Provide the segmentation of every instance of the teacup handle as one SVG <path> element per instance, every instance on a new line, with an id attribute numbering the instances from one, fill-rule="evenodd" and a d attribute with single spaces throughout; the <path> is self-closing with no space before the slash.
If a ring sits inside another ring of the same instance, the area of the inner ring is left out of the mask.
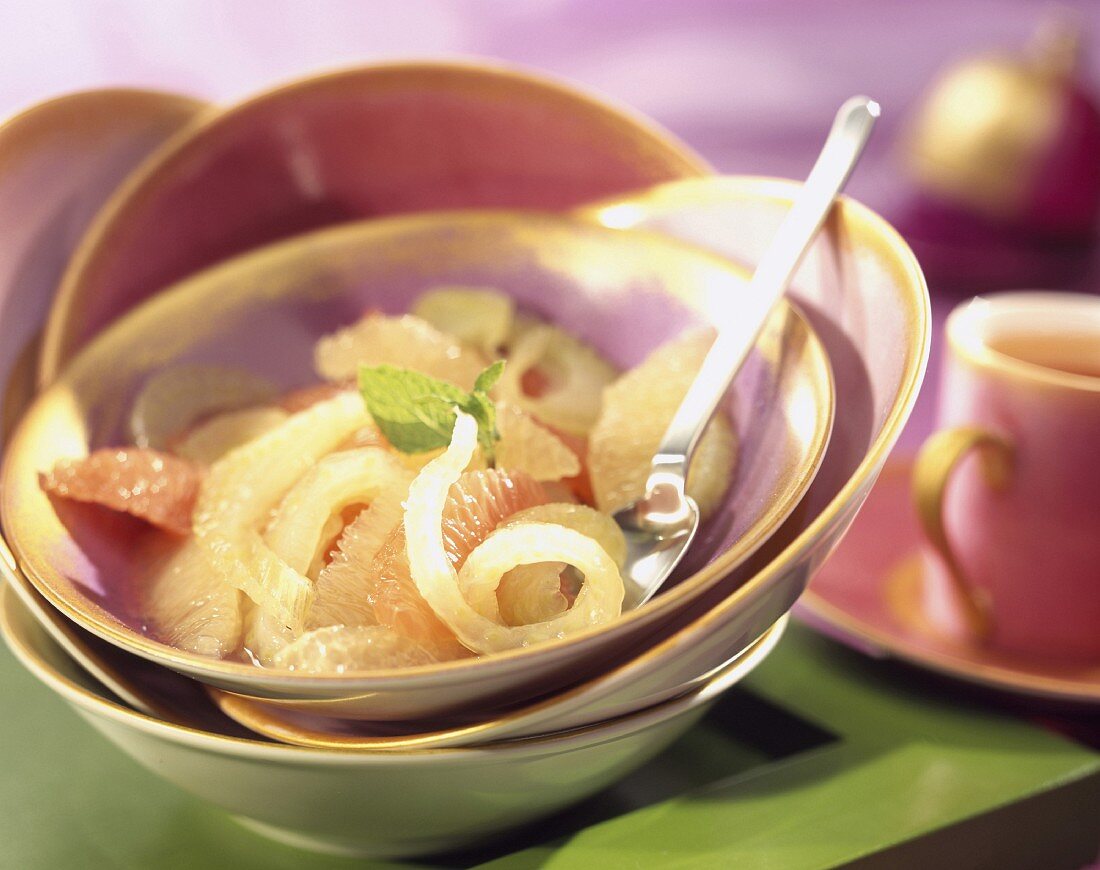
<path id="1" fill-rule="evenodd" d="M 987 598 L 964 574 L 948 540 L 943 518 L 945 493 L 954 471 L 962 459 L 976 449 L 981 460 L 981 470 L 986 483 L 995 490 L 1003 490 L 1010 482 L 1014 452 L 1012 444 L 1003 437 L 976 426 L 961 426 L 940 431 L 928 438 L 920 450 L 913 471 L 913 495 L 919 521 L 929 543 L 945 562 L 951 583 L 964 607 L 964 614 L 971 632 L 979 638 L 987 638 L 991 629 L 991 616 Z"/>

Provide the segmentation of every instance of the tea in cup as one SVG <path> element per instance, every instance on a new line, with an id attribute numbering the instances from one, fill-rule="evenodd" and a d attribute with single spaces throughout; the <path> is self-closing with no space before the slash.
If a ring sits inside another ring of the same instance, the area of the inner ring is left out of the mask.
<path id="1" fill-rule="evenodd" d="M 939 408 L 939 431 L 924 443 L 914 471 L 914 491 L 919 517 L 927 539 L 923 596 L 927 618 L 939 630 L 1024 656 L 1083 661 L 1100 660 L 1100 297 L 1060 293 L 1015 292 L 979 297 L 954 310 L 946 323 L 947 345 Z"/>

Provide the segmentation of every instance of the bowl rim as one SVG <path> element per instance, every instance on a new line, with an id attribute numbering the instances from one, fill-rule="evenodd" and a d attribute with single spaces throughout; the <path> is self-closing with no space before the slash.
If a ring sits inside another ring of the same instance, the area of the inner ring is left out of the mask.
<path id="1" fill-rule="evenodd" d="M 643 620 L 670 619 L 675 605 L 690 592 L 716 583 L 763 545 L 806 494 L 828 450 L 835 407 L 835 390 L 830 362 L 819 337 L 794 305 L 784 302 L 806 336 L 806 351 L 817 360 L 814 387 L 818 391 L 809 461 L 795 476 L 789 499 L 772 503 L 751 528 L 710 562 L 644 607 L 622 613 L 614 622 L 531 647 L 508 650 L 489 656 L 441 662 L 408 668 L 366 670 L 326 676 L 304 676 L 290 672 L 256 668 L 252 664 L 208 657 L 180 650 L 133 630 L 114 617 L 109 621 L 70 599 L 70 595 L 38 576 L 6 529 L 0 544 L 0 553 L 13 562 L 39 594 L 69 620 L 118 647 L 159 664 L 212 680 L 236 678 L 245 682 L 267 682 L 288 691 L 327 690 L 350 683 L 345 702 L 379 691 L 392 690 L 396 681 L 403 681 L 403 689 L 424 688 L 449 682 L 456 674 L 521 667 L 529 661 L 564 651 L 607 632 Z M 339 224 L 264 246 L 193 274 L 133 309 L 101 333 L 67 365 L 60 379 L 34 397 L 30 410 L 64 384 L 65 374 L 121 324 L 130 333 L 144 320 L 159 318 L 159 309 L 169 306 L 193 284 L 203 285 L 239 271 L 250 274 L 260 262 L 315 248 L 319 242 L 337 242 L 345 236 L 362 239 L 366 236 L 400 233 L 426 225 L 465 226 L 523 223 L 526 228 L 556 228 L 614 239 L 624 233 L 572 214 L 491 209 L 406 214 Z M 747 284 L 746 268 L 706 249 L 663 234 L 641 229 L 629 233 L 649 246 L 677 252 Z M 11 458 L 26 438 L 30 414 L 26 412 L 8 441 L 0 478 L 0 503 L 6 503 L 13 491 Z M 331 705 L 333 697 L 294 698 L 295 706 Z"/>
<path id="2" fill-rule="evenodd" d="M 360 766 L 459 763 L 480 760 L 499 763 L 510 756 L 553 755 L 583 748 L 592 748 L 637 734 L 687 714 L 714 701 L 770 654 L 784 633 L 787 617 L 782 617 L 757 639 L 732 666 L 696 689 L 678 697 L 608 720 L 566 731 L 475 746 L 370 751 L 301 746 L 227 735 L 160 720 L 103 696 L 59 672 L 41 656 L 27 636 L 27 630 L 41 632 L 47 644 L 57 645 L 17 598 L 17 594 L 6 583 L 0 584 L 0 634 L 12 653 L 31 674 L 69 704 L 83 711 L 155 737 L 202 751 L 266 761 L 291 761 L 336 766 L 350 763 Z"/>
<path id="3" fill-rule="evenodd" d="M 725 686 L 734 675 L 748 672 L 775 647 L 785 630 L 790 615 L 785 614 L 758 637 L 689 683 L 687 687 L 661 700 L 640 706 L 621 714 L 582 725 L 525 735 L 507 735 L 499 739 L 483 740 L 480 735 L 491 725 L 506 718 L 480 721 L 451 729 L 443 729 L 444 733 L 460 738 L 463 743 L 450 743 L 451 748 L 473 748 L 477 746 L 499 746 L 509 743 L 571 733 L 601 725 L 701 693 L 716 694 L 724 690 L 714 686 Z M 439 732 L 425 732 L 392 738 L 392 746 L 383 737 L 377 746 L 358 746 L 353 735 L 326 734 L 323 730 L 297 726 L 288 722 L 270 709 L 266 701 L 207 686 L 207 693 L 215 705 L 231 719 L 246 728 L 275 740 L 280 740 L 279 734 L 298 737 L 280 741 L 312 748 L 335 748 L 353 752 L 386 752 L 432 748 L 431 743 Z M 552 708 L 560 696 L 554 694 L 534 705 L 541 709 Z M 468 746 L 467 739 L 478 739 L 477 743 Z"/>
<path id="4" fill-rule="evenodd" d="M 64 270 L 42 332 L 36 380 L 40 389 L 54 380 L 75 353 L 72 333 L 78 320 L 73 303 L 88 270 L 93 269 L 102 250 L 101 242 L 120 214 L 133 207 L 148 192 L 147 182 L 203 140 L 203 135 L 240 115 L 260 109 L 271 101 L 360 78 L 377 79 L 376 84 L 391 86 L 409 76 L 438 76 L 443 73 L 488 82 L 510 81 L 514 86 L 528 86 L 530 94 L 568 98 L 585 114 L 601 117 L 624 130 L 627 136 L 653 154 L 661 154 L 668 165 L 684 177 L 700 177 L 712 171 L 708 163 L 681 139 L 625 102 L 580 86 L 570 80 L 517 64 L 473 56 L 447 59 L 410 59 L 354 64 L 310 72 L 263 89 L 233 103 L 200 108 L 194 118 L 143 159 L 107 199 L 85 231 Z"/>
<path id="5" fill-rule="evenodd" d="M 9 139 L 28 134 L 23 125 L 45 123 L 46 119 L 37 117 L 43 112 L 63 108 L 77 108 L 94 100 L 121 100 L 132 101 L 135 105 L 176 103 L 182 109 L 191 108 L 195 114 L 200 114 L 211 107 L 207 100 L 180 92 L 137 86 L 107 86 L 88 88 L 57 94 L 22 105 L 0 117 L 0 158 L 4 161 L 11 159 L 8 150 L 12 144 Z"/>

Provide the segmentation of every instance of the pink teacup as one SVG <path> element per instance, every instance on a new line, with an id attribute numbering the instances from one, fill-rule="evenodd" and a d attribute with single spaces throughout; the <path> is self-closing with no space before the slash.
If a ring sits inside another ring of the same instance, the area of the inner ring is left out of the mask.
<path id="1" fill-rule="evenodd" d="M 955 310 L 947 321 L 947 354 L 939 409 L 941 429 L 924 444 L 913 474 L 917 509 L 927 538 L 925 600 L 928 618 L 936 628 L 1023 655 L 1082 660 L 1100 659 L 1100 297 L 1050 293 L 1004 293 L 974 299 Z"/>

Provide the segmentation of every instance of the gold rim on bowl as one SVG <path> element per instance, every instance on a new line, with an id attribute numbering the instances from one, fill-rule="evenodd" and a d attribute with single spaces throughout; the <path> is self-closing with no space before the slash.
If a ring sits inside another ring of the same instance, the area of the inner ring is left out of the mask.
<path id="1" fill-rule="evenodd" d="M 339 749 L 358 752 L 383 752 L 463 745 L 478 741 L 478 745 L 486 745 L 485 737 L 505 723 L 535 716 L 613 680 L 632 670 L 629 662 L 592 680 L 533 704 L 497 717 L 447 729 L 392 736 L 378 736 L 339 734 L 294 724 L 278 714 L 278 708 L 254 698 L 207 686 L 207 693 L 222 712 L 238 723 L 262 736 L 284 743 L 306 747 Z M 783 634 L 789 617 L 784 616 L 762 635 L 716 667 L 684 684 L 683 689 L 665 700 L 676 700 L 721 680 L 727 681 L 734 672 L 743 673 L 751 669 L 772 651 Z M 504 735 L 503 740 L 531 739 Z M 603 722 L 619 720 L 625 713 Z M 660 647 L 670 646 L 667 640 Z"/>
<path id="2" fill-rule="evenodd" d="M 181 112 L 199 116 L 210 110 L 210 105 L 204 100 L 173 92 L 133 87 L 110 87 L 71 92 L 48 98 L 16 110 L 0 120 L 0 173 L 5 170 L 9 161 L 20 155 L 21 149 L 16 138 L 13 155 L 13 144 L 8 138 L 27 136 L 39 132 L 37 126 L 46 122 L 46 114 L 58 109 L 87 110 L 91 99 L 121 100 L 140 105 L 164 105 L 170 103 L 177 104 Z"/>
<path id="3" fill-rule="evenodd" d="M 66 701 L 94 714 L 154 735 L 206 751 L 258 759 L 284 760 L 288 755 L 302 762 L 334 765 L 355 762 L 372 765 L 399 765 L 459 762 L 480 756 L 506 757 L 512 754 L 524 755 L 534 751 L 560 753 L 578 745 L 594 746 L 660 723 L 698 706 L 715 700 L 727 687 L 731 676 L 727 671 L 692 693 L 604 722 L 556 734 L 534 736 L 480 746 L 380 751 L 349 751 L 336 748 L 307 747 L 225 735 L 160 720 L 124 706 L 100 695 L 60 673 L 34 649 L 20 623 L 34 623 L 39 631 L 44 631 L 22 607 L 13 591 L 5 585 L 0 588 L 0 632 L 14 656 L 37 678 Z M 754 652 L 753 667 L 771 650 L 771 646 L 763 645 Z M 777 625 L 776 642 L 786 625 Z"/>
<path id="4" fill-rule="evenodd" d="M 210 105 L 187 95 L 141 88 L 113 87 L 78 91 L 59 95 L 22 107 L 0 120 L 0 178 L 13 189 L 5 189 L 5 204 L 12 220 L 21 220 L 19 231 L 7 242 L 18 249 L 5 251 L 14 264 L 33 249 L 37 260 L 49 249 L 50 267 L 32 270 L 25 278 L 14 270 L 1 290 L 12 295 L 37 294 L 40 298 L 30 303 L 23 316 L 44 306 L 53 292 L 70 248 L 80 241 L 67 237 L 94 217 L 86 212 L 94 203 L 89 199 L 106 197 L 105 183 L 141 160 L 172 134 L 192 123 Z M 4 436 L 11 427 L 20 405 L 35 391 L 40 323 L 19 324 L 19 317 L 6 324 L 7 345 L 23 344 L 12 364 L 19 377 L 9 377 L 2 407 Z M 64 164 L 64 181 L 54 177 L 44 185 L 33 183 L 47 166 L 54 170 Z M 57 216 L 62 210 L 69 218 L 64 235 L 56 232 Z M 20 210 L 21 200 L 34 199 L 30 215 Z"/>

